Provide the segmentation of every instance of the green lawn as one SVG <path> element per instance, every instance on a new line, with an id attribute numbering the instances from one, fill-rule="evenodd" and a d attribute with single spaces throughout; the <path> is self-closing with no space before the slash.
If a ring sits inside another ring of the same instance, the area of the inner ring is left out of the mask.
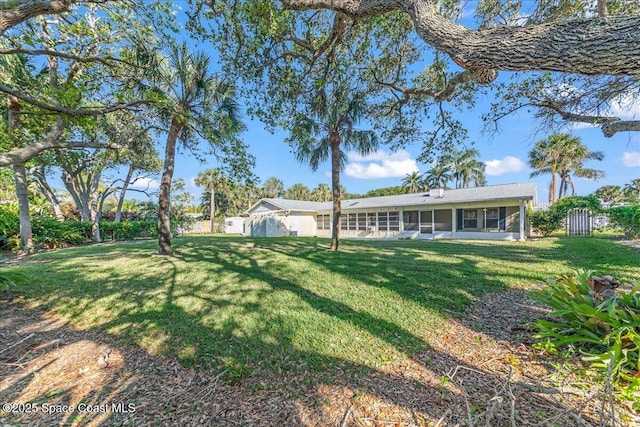
<path id="1" fill-rule="evenodd" d="M 171 258 L 154 257 L 157 241 L 88 246 L 36 255 L 32 259 L 49 261 L 12 268 L 29 278 L 30 283 L 14 291 L 40 306 L 72 320 L 76 327 L 101 330 L 158 354 L 177 358 L 183 365 L 225 370 L 232 378 L 263 370 L 328 373 L 347 365 L 369 369 L 400 361 L 430 343 L 451 315 L 485 293 L 504 290 L 509 287 L 528 288 L 537 282 L 574 268 L 586 268 L 628 279 L 640 277 L 640 253 L 602 238 L 551 238 L 528 242 L 397 241 L 343 241 L 340 253 L 328 252 L 326 239 L 261 239 L 197 236 L 174 239 L 175 256 Z"/>

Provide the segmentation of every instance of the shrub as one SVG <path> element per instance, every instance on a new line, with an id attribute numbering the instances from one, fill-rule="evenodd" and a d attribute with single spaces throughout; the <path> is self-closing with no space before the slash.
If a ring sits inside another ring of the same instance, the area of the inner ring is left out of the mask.
<path id="1" fill-rule="evenodd" d="M 157 218 L 156 220 L 134 221 L 125 221 L 117 223 L 113 222 L 103 221 L 100 222 L 100 227 L 103 238 L 113 240 L 130 240 L 138 238 L 154 238 L 158 236 L 157 225 Z"/>
<path id="2" fill-rule="evenodd" d="M 600 200 L 594 196 L 573 196 L 560 199 L 551 206 L 551 209 L 566 216 L 570 210 L 578 208 L 584 208 L 588 209 L 593 213 L 598 213 L 602 211 L 602 205 Z"/>
<path id="3" fill-rule="evenodd" d="M 48 248 L 58 248 L 92 242 L 92 226 L 90 222 L 70 221 L 59 221 L 53 217 L 34 214 L 32 218 L 33 241 L 36 246 Z M 153 238 L 158 237 L 157 220 L 146 220 L 144 221 L 125 221 L 117 223 L 105 221 L 100 221 L 100 227 L 103 240 L 130 240 L 138 238 Z M 0 250 L 10 250 L 17 247 L 19 239 L 19 219 L 17 213 L 6 207 L 0 207 Z M 174 228 L 176 224 L 172 222 Z"/>
<path id="4" fill-rule="evenodd" d="M 43 246 L 47 248 L 56 248 L 80 244 L 91 240 L 91 224 L 87 222 L 68 221 L 62 222 L 53 217 L 45 216 L 33 216 L 32 221 L 33 238 L 34 244 Z"/>
<path id="5" fill-rule="evenodd" d="M 143 218 L 136 212 L 132 211 L 121 211 L 121 221 L 139 221 Z M 101 217 L 105 222 L 110 222 L 114 221 L 116 213 L 115 211 L 110 211 L 106 212 L 103 212 Z"/>
<path id="6" fill-rule="evenodd" d="M 10 205 L 2 205 L 0 208 L 0 250 L 9 250 L 16 246 L 16 245 L 19 240 L 19 232 L 20 228 L 19 223 L 19 218 L 17 208 Z"/>
<path id="7" fill-rule="evenodd" d="M 539 330 L 538 338 L 547 338 L 546 344 L 556 349 L 563 346 L 575 345 L 584 356 L 584 360 L 591 362 L 591 366 L 604 373 L 611 372 L 611 379 L 620 391 L 630 397 L 640 389 L 640 284 L 634 283 L 626 289 L 616 289 L 621 283 L 608 276 L 600 278 L 592 275 L 591 271 L 580 270 L 548 281 L 546 287 L 540 291 L 534 293 L 534 297 L 553 308 L 551 315 L 562 319 L 557 321 L 539 320 L 536 325 Z"/>
<path id="8" fill-rule="evenodd" d="M 566 216 L 550 209 L 546 211 L 533 211 L 529 216 L 532 228 L 534 232 L 539 233 L 546 237 L 555 231 L 561 228 L 562 222 Z"/>
<path id="9" fill-rule="evenodd" d="M 537 233 L 547 236 L 553 232 L 561 228 L 564 220 L 570 210 L 578 208 L 584 208 L 588 209 L 594 214 L 602 211 L 602 206 L 600 200 L 594 196 L 573 196 L 560 199 L 556 202 L 546 211 L 536 211 L 529 214 L 532 229 Z"/>
<path id="10" fill-rule="evenodd" d="M 15 287 L 19 284 L 27 283 L 26 279 L 21 275 L 17 273 L 8 272 L 4 271 L 0 271 L 0 291 L 5 290 L 10 290 L 11 287 Z"/>
<path id="11" fill-rule="evenodd" d="M 631 205 L 627 206 L 623 206 L 613 207 L 608 210 L 607 214 L 611 223 L 611 225 L 622 230 L 627 238 L 635 239 L 640 237 L 640 205 Z"/>

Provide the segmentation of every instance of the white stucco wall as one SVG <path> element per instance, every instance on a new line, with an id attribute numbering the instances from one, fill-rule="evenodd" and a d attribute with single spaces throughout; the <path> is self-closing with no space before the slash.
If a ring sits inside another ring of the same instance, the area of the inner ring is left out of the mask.
<path id="1" fill-rule="evenodd" d="M 295 236 L 316 236 L 316 222 L 314 213 L 296 212 L 275 212 L 277 213 L 257 214 L 252 214 L 247 220 L 247 230 L 246 234 L 255 237 L 281 237 L 294 235 Z"/>
<path id="2" fill-rule="evenodd" d="M 244 229 L 245 218 L 239 217 L 226 217 L 225 220 L 225 225 L 224 229 L 226 234 L 243 234 L 245 230 Z"/>

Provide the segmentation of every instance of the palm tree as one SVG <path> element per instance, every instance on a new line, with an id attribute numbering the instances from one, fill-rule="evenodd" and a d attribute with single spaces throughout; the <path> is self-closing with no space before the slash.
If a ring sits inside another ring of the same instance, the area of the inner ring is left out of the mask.
<path id="1" fill-rule="evenodd" d="M 296 183 L 286 191 L 286 198 L 293 200 L 309 200 L 311 197 L 310 189 L 301 183 Z"/>
<path id="2" fill-rule="evenodd" d="M 557 179 L 563 154 L 562 144 L 563 138 L 557 135 L 550 135 L 547 139 L 538 141 L 529 153 L 529 166 L 535 170 L 530 175 L 531 178 L 547 173 L 551 174 L 551 179 L 548 186 L 548 201 L 551 205 L 556 201 Z"/>
<path id="3" fill-rule="evenodd" d="M 282 196 L 284 193 L 284 186 L 283 181 L 276 177 L 269 177 L 265 182 L 262 188 L 262 192 L 264 197 L 275 198 Z"/>
<path id="4" fill-rule="evenodd" d="M 208 169 L 198 174 L 194 182 L 197 186 L 204 187 L 209 192 L 210 206 L 209 204 L 210 224 L 210 233 L 214 233 L 215 209 L 215 191 L 221 187 L 226 186 L 229 180 L 219 168 L 215 168 L 213 169 Z"/>
<path id="5" fill-rule="evenodd" d="M 424 173 L 424 178 L 429 188 L 440 188 L 447 189 L 447 184 L 450 180 L 451 173 L 449 165 L 441 160 L 435 164 L 428 170 Z"/>
<path id="6" fill-rule="evenodd" d="M 404 177 L 402 181 L 402 185 L 406 192 L 411 193 L 416 193 L 420 191 L 425 191 L 428 187 L 428 183 L 424 180 L 422 176 L 417 170 L 408 174 Z"/>
<path id="7" fill-rule="evenodd" d="M 321 183 L 311 192 L 311 201 L 326 202 L 331 200 L 332 195 L 330 187 L 327 184 Z"/>
<path id="8" fill-rule="evenodd" d="M 369 130 L 359 130 L 355 128 L 365 113 L 365 96 L 363 92 L 355 91 L 345 83 L 338 83 L 334 85 L 325 87 L 319 90 L 312 103 L 309 115 L 299 117 L 292 130 L 289 140 L 295 146 L 295 153 L 298 161 L 308 163 L 314 172 L 324 160 L 330 159 L 331 165 L 333 204 L 333 221 L 332 225 L 331 250 L 338 250 L 341 208 L 341 198 L 340 171 L 343 167 L 346 156 L 344 150 L 353 150 L 362 155 L 366 155 L 376 150 L 378 146 L 376 134 Z"/>
<path id="9" fill-rule="evenodd" d="M 604 176 L 604 172 L 598 170 L 585 168 L 581 165 L 588 159 L 602 160 L 605 155 L 601 152 L 592 152 L 580 142 L 580 138 L 565 134 L 552 134 L 545 140 L 538 141 L 529 153 L 529 165 L 535 169 L 530 176 L 534 177 L 548 173 L 553 175 L 549 184 L 548 201 L 553 204 L 556 200 L 557 180 L 559 176 L 561 180 L 558 198 L 565 196 L 570 185 L 574 194 L 575 188 L 571 177 L 572 173 L 577 176 L 593 179 L 598 179 Z"/>
<path id="10" fill-rule="evenodd" d="M 593 160 L 602 161 L 604 157 L 604 153 L 600 151 L 592 152 L 584 145 L 580 141 L 579 137 L 569 137 L 566 141 L 565 154 L 563 163 L 559 171 L 559 175 L 561 179 L 559 193 L 559 198 L 567 196 L 569 187 L 571 188 L 571 196 L 575 195 L 575 186 L 571 175 L 583 178 L 596 180 L 604 178 L 605 171 L 583 167 L 584 162 L 588 160 Z"/>
<path id="11" fill-rule="evenodd" d="M 170 208 L 170 194 L 175 162 L 176 143 L 179 139 L 185 145 L 197 143 L 197 136 L 203 136 L 212 144 L 216 144 L 232 134 L 240 130 L 242 126 L 239 121 L 237 104 L 235 100 L 233 87 L 219 80 L 210 70 L 211 58 L 203 52 L 190 53 L 185 43 L 180 46 L 173 46 L 167 59 L 160 64 L 156 77 L 157 91 L 162 94 L 162 98 L 158 103 L 160 110 L 170 123 L 166 142 L 163 173 L 161 179 L 158 209 L 159 255 L 171 255 Z"/>
<path id="12" fill-rule="evenodd" d="M 480 155 L 478 149 L 469 149 L 467 150 L 457 150 L 450 155 L 442 157 L 442 161 L 449 163 L 449 167 L 451 171 L 452 176 L 455 180 L 456 188 L 468 188 L 473 181 L 475 186 L 481 186 L 486 185 L 486 181 L 484 173 L 486 165 L 475 158 Z"/>

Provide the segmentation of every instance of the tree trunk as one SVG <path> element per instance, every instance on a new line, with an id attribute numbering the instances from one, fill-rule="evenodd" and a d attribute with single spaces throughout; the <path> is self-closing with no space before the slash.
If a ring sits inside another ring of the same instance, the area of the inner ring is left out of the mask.
<path id="1" fill-rule="evenodd" d="M 214 233 L 215 217 L 215 189 L 213 185 L 210 188 L 210 231 L 212 235 Z"/>
<path id="2" fill-rule="evenodd" d="M 550 184 L 549 199 L 549 203 L 551 204 L 555 203 L 556 199 L 557 184 L 557 180 L 556 173 L 552 173 L 552 176 Z"/>
<path id="3" fill-rule="evenodd" d="M 160 186 L 158 210 L 158 221 L 159 243 L 158 254 L 168 256 L 172 254 L 171 241 L 170 216 L 170 195 L 172 178 L 174 171 L 176 144 L 179 133 L 183 126 L 176 117 L 172 117 L 170 129 L 167 137 L 163 172 Z"/>
<path id="4" fill-rule="evenodd" d="M 71 196 L 83 222 L 87 222 L 91 221 L 91 216 L 89 210 L 89 197 L 79 188 L 79 184 L 77 181 L 77 177 L 73 175 L 63 168 L 62 173 L 62 180 L 65 187 Z"/>
<path id="5" fill-rule="evenodd" d="M 20 249 L 29 253 L 33 248 L 33 240 L 31 220 L 29 211 L 28 188 L 27 174 L 24 162 L 16 162 L 12 164 L 17 199 L 19 207 L 20 235 Z M 8 131 L 13 137 L 17 139 L 17 134 L 16 130 L 21 126 L 20 119 L 20 102 L 15 98 L 9 98 L 8 103 Z"/>
<path id="6" fill-rule="evenodd" d="M 64 217 L 60 203 L 55 193 L 48 183 L 44 169 L 44 165 L 39 165 L 39 166 L 30 168 L 29 172 L 33 177 L 35 183 L 45 197 L 53 207 L 56 218 L 60 221 L 64 221 Z"/>
<path id="7" fill-rule="evenodd" d="M 128 172 L 119 195 L 118 200 L 117 207 L 114 220 L 115 223 L 119 223 L 121 220 L 121 216 L 122 208 L 126 193 L 135 169 L 132 164 L 131 166 L 130 164 Z"/>
<path id="8" fill-rule="evenodd" d="M 29 210 L 28 189 L 26 169 L 23 163 L 13 164 L 13 172 L 16 189 L 16 193 L 19 206 L 20 234 L 20 249 L 29 253 L 33 248 L 32 225 Z"/>
<path id="9" fill-rule="evenodd" d="M 571 176 L 569 175 L 568 175 L 567 179 L 569 186 L 570 184 L 571 190 L 571 196 L 575 196 L 575 185 Z"/>
<path id="10" fill-rule="evenodd" d="M 100 243 L 101 241 L 100 230 L 99 225 L 100 215 L 98 207 L 97 194 L 94 193 L 91 198 L 90 203 L 90 213 L 92 228 L 91 226 L 92 232 L 93 243 Z"/>
<path id="11" fill-rule="evenodd" d="M 337 251 L 339 247 L 339 236 L 341 220 L 341 204 L 340 171 L 341 162 L 340 149 L 340 135 L 336 132 L 332 132 L 330 136 L 331 164 L 333 203 L 333 210 L 332 233 L 330 250 Z"/>

